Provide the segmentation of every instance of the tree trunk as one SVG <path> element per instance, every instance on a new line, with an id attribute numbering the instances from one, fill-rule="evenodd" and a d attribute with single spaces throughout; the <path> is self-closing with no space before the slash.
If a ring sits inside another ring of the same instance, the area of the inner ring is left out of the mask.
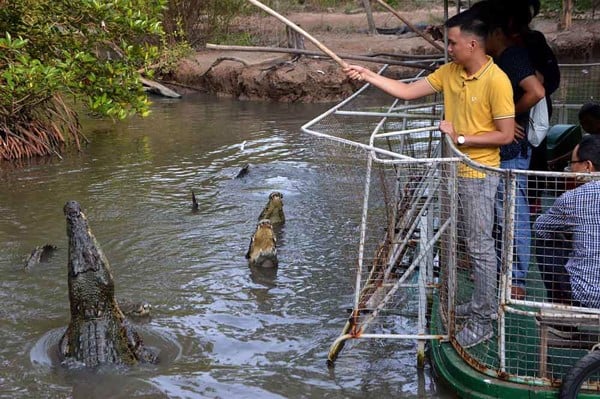
<path id="1" fill-rule="evenodd" d="M 288 26 L 286 26 L 286 28 L 287 44 L 288 48 L 299 49 L 305 49 L 304 36 L 294 30 Z"/>
<path id="2" fill-rule="evenodd" d="M 370 0 L 362 0 L 365 10 L 367 17 L 368 25 L 370 34 L 374 34 L 376 32 L 376 28 L 374 20 L 370 3 Z"/>
<path id="3" fill-rule="evenodd" d="M 559 25 L 559 30 L 566 30 L 571 28 L 572 22 L 573 0 L 562 0 L 562 10 L 561 19 Z"/>

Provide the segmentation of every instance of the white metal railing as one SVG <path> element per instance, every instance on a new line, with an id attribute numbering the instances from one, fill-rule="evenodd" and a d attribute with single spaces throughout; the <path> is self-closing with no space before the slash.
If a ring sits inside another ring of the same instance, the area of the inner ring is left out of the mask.
<path id="1" fill-rule="evenodd" d="M 536 178 L 548 182 L 571 178 L 576 175 L 558 172 L 512 171 L 483 167 L 469 160 L 451 143 L 442 139 L 437 127 L 442 112 L 440 100 L 432 96 L 420 102 L 402 103 L 398 100 L 378 112 L 361 110 L 360 98 L 368 93 L 370 86 L 366 84 L 352 96 L 303 126 L 302 130 L 316 137 L 363 151 L 366 159 L 366 177 L 364 186 L 356 278 L 352 313 L 341 334 L 334 342 L 329 354 L 329 362 L 335 361 L 344 341 L 352 339 L 412 339 L 418 342 L 418 359 L 423 357 L 425 339 L 449 339 L 458 347 L 453 337 L 460 320 L 453 317 L 455 306 L 467 297 L 471 284 L 464 263 L 466 256 L 457 238 L 457 167 L 462 164 L 486 173 L 498 175 L 505 183 L 504 219 L 501 243 L 498 298 L 497 338 L 483 348 L 461 349 L 460 354 L 481 365 L 490 375 L 503 377 L 516 382 L 549 385 L 564 373 L 564 365 L 572 364 L 581 356 L 581 352 L 560 353 L 560 364 L 545 363 L 542 369 L 535 359 L 541 329 L 535 319 L 551 316 L 557 318 L 568 315 L 572 319 L 597 320 L 600 310 L 551 303 L 546 296 L 541 278 L 534 272 L 537 267 L 533 259 L 526 282 L 531 292 L 524 300 L 511 299 L 514 251 L 516 182 L 520 178 Z M 415 332 L 370 332 L 393 320 L 388 315 L 397 309 L 399 300 L 408 301 L 415 298 L 416 321 Z M 434 294 L 439 298 L 444 320 L 443 334 L 430 334 L 426 328 L 428 299 Z M 381 226 L 373 226 L 372 199 L 391 193 L 391 198 L 386 202 L 388 227 L 385 236 L 381 238 Z M 562 123 L 573 122 L 571 110 L 577 109 L 582 105 L 564 102 L 570 97 L 570 90 L 561 90 L 555 102 L 555 118 Z M 344 118 L 373 120 L 370 131 L 356 131 L 344 122 Z M 548 201 L 562 191 L 555 187 L 544 192 Z M 531 359 L 521 363 L 516 358 L 523 355 L 523 348 L 531 352 Z M 569 68 L 576 71 L 580 66 L 562 66 L 567 77 Z M 600 69 L 600 64 L 585 64 L 585 68 Z M 327 118 L 337 118 L 336 124 L 328 125 Z M 514 327 L 522 322 L 528 328 Z M 431 112 L 428 118 L 423 117 L 424 112 Z"/>

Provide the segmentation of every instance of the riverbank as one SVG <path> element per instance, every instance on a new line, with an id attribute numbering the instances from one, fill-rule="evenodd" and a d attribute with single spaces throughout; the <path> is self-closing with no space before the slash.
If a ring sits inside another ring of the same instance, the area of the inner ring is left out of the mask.
<path id="1" fill-rule="evenodd" d="M 201 91 L 244 100 L 260 100 L 284 102 L 327 102 L 338 101 L 352 93 L 361 83 L 348 81 L 338 65 L 330 58 L 267 52 L 254 52 L 201 49 L 192 57 L 182 60 L 173 76 L 168 78 L 179 92 Z M 368 56 L 379 55 L 411 55 L 440 54 L 439 50 L 413 32 L 398 34 L 369 34 L 366 16 L 362 13 L 349 14 L 333 13 L 297 13 L 286 17 L 300 26 L 337 54 Z M 561 62 L 588 62 L 600 53 L 600 22 L 596 20 L 574 20 L 573 27 L 567 31 L 557 31 L 557 17 L 538 16 L 532 24 L 533 28 L 543 32 Z M 285 28 L 282 23 L 267 15 L 244 18 L 238 27 L 273 47 L 285 47 L 286 39 Z M 420 25 L 439 24 L 443 19 L 443 10 L 439 8 L 401 13 L 411 23 Z M 377 28 L 404 28 L 404 24 L 392 14 L 382 12 L 373 14 Z M 412 76 L 417 69 L 401 66 L 391 66 L 387 74 L 398 78 Z M 381 62 L 349 61 L 377 70 L 382 66 Z M 316 47 L 306 39 L 306 49 L 318 52 Z"/>

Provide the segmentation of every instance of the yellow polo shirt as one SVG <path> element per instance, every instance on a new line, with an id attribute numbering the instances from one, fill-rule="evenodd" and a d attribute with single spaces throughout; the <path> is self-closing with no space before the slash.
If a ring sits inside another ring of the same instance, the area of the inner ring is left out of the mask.
<path id="1" fill-rule="evenodd" d="M 509 118 L 514 118 L 515 112 L 512 87 L 509 78 L 493 61 L 488 55 L 488 62 L 477 72 L 469 77 L 462 66 L 453 62 L 443 65 L 426 77 L 428 82 L 436 92 L 442 92 L 444 96 L 444 105 L 445 119 L 452 123 L 456 132 L 465 135 L 480 135 L 496 130 L 494 120 Z M 486 166 L 499 167 L 500 161 L 499 146 L 483 147 L 467 147 L 459 148 L 471 159 Z"/>

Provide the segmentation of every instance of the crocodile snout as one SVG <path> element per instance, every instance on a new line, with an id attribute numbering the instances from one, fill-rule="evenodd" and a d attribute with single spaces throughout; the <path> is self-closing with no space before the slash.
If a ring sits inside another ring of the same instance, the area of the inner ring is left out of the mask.
<path id="1" fill-rule="evenodd" d="M 64 205 L 63 211 L 66 217 L 78 217 L 81 212 L 81 207 L 80 205 L 77 201 L 71 200 Z"/>

